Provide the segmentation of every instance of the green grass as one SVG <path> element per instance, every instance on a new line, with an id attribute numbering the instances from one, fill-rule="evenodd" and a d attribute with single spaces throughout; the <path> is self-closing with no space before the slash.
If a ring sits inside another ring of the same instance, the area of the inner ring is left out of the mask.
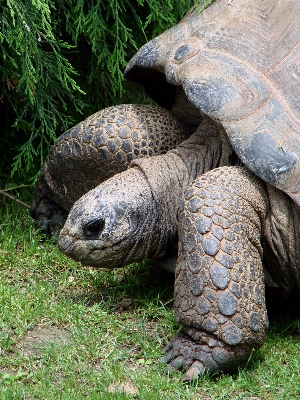
<path id="1" fill-rule="evenodd" d="M 42 242 L 25 210 L 8 203 L 0 209 L 0 398 L 5 399 L 188 399 L 298 399 L 300 395 L 300 337 L 297 322 L 277 320 L 271 327 L 266 343 L 261 349 L 253 354 L 246 367 L 233 376 L 229 375 L 206 376 L 191 384 L 183 384 L 183 375 L 179 372 L 169 376 L 158 362 L 163 348 L 179 328 L 174 321 L 172 306 L 173 277 L 146 263 L 114 271 L 85 268 L 60 254 L 54 242 Z M 22 347 L 28 331 L 38 332 L 42 328 L 56 327 L 68 334 L 69 341 L 64 344 L 46 342 L 34 353 L 26 353 Z M 126 382 L 125 391 L 120 389 Z"/>

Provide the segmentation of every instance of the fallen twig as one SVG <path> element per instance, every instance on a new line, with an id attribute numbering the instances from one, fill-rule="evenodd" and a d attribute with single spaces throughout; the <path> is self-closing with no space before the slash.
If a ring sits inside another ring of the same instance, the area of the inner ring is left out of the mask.
<path id="1" fill-rule="evenodd" d="M 4 190 L 0 190 L 0 194 L 2 194 L 7 197 L 8 197 L 18 203 L 28 208 L 29 210 L 30 208 L 30 207 L 27 203 L 23 202 L 20 200 L 19 200 L 15 197 L 7 193 L 6 194 L 6 190 L 10 190 L 11 189 L 6 189 Z"/>
<path id="2" fill-rule="evenodd" d="M 29 187 L 32 185 L 28 185 L 22 184 L 17 186 L 6 188 L 7 189 L 2 189 L 1 192 L 5 192 L 16 189 L 25 187 Z"/>

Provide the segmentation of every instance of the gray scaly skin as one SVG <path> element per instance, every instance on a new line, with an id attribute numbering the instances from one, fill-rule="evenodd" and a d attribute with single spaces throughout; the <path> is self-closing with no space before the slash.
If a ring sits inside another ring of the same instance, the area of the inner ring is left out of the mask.
<path id="1" fill-rule="evenodd" d="M 92 115 L 60 136 L 50 151 L 42 167 L 40 176 L 36 185 L 34 199 L 31 208 L 31 216 L 37 220 L 37 225 L 46 234 L 52 233 L 61 228 L 74 202 L 87 192 L 115 174 L 126 170 L 132 160 L 149 156 L 163 154 L 187 138 L 190 133 L 190 128 L 182 125 L 164 108 L 151 105 L 132 105 L 128 104 L 106 108 Z M 199 121 L 199 112 L 197 112 Z"/>
<path id="2" fill-rule="evenodd" d="M 175 319 L 184 326 L 182 330 L 171 342 L 164 357 L 164 361 L 174 368 L 187 368 L 186 380 L 191 380 L 206 371 L 213 373 L 219 370 L 232 371 L 247 360 L 252 350 L 261 347 L 266 337 L 268 322 L 265 300 L 265 284 L 271 287 L 280 288 L 283 296 L 299 296 L 300 280 L 299 247 L 299 206 L 288 196 L 279 190 L 265 183 L 248 170 L 240 167 L 223 167 L 209 172 L 196 180 L 185 194 L 179 221 L 179 257 L 176 269 L 175 286 Z"/>
<path id="3" fill-rule="evenodd" d="M 180 214 L 179 233 L 179 257 L 176 269 L 175 286 L 175 319 L 185 327 L 172 341 L 164 358 L 172 367 L 189 368 L 185 379 L 191 379 L 206 371 L 213 373 L 219 370 L 231 371 L 247 360 L 252 350 L 261 346 L 265 340 L 268 325 L 264 293 L 264 277 L 262 263 L 263 248 L 260 240 L 264 231 L 268 205 L 268 198 L 265 184 L 248 170 L 238 167 L 224 167 L 210 172 L 201 178 L 196 180 L 185 194 L 183 208 Z"/>
<path id="4" fill-rule="evenodd" d="M 209 163 L 195 170 L 196 161 L 186 175 L 182 174 L 183 165 L 177 170 L 169 162 L 168 155 L 156 157 L 162 161 L 163 157 L 171 167 L 169 179 L 173 186 L 159 185 L 159 180 L 149 180 L 149 162 L 157 165 L 155 158 L 140 161 L 127 171 L 115 176 L 87 194 L 74 204 L 59 240 L 60 249 L 69 256 L 85 264 L 103 267 L 118 267 L 149 257 L 154 258 L 163 255 L 168 243 L 173 241 L 177 226 L 177 213 L 179 213 L 179 256 L 176 268 L 175 285 L 175 318 L 184 327 L 170 343 L 162 360 L 172 369 L 188 369 L 184 379 L 190 380 L 206 372 L 213 373 L 219 370 L 231 372 L 246 362 L 252 350 L 261 347 L 266 337 L 268 323 L 265 299 L 265 285 L 281 289 L 284 296 L 299 295 L 300 279 L 299 256 L 299 228 L 299 207 L 284 193 L 265 183 L 244 167 L 223 167 L 205 172 L 213 166 Z M 210 141 L 201 148 L 209 157 L 214 146 Z M 175 151 L 171 151 L 171 158 L 178 156 L 185 147 L 184 143 Z M 194 143 L 191 149 L 199 150 Z M 183 201 L 179 199 L 184 191 Z M 190 141 L 198 138 L 195 134 Z M 135 185 L 134 191 L 130 183 Z"/>
<path id="5" fill-rule="evenodd" d="M 205 120 L 191 137 L 164 155 L 136 160 L 131 163 L 129 170 L 116 175 L 86 194 L 75 203 L 65 224 L 60 234 L 59 243 L 60 250 L 69 256 L 88 265 L 111 268 L 120 267 L 136 261 L 140 261 L 146 258 L 157 258 L 163 256 L 170 245 L 174 244 L 177 237 L 179 204 L 185 191 L 196 177 L 220 165 L 228 164 L 232 150 L 228 152 L 220 137 L 221 127 L 209 120 Z"/>

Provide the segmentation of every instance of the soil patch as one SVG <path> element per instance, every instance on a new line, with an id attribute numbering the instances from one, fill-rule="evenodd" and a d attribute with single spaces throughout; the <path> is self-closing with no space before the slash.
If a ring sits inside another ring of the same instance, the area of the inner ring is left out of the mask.
<path id="1" fill-rule="evenodd" d="M 59 347 L 66 345 L 70 345 L 73 343 L 71 334 L 69 332 L 60 329 L 55 326 L 51 326 L 47 327 L 38 327 L 32 330 L 28 331 L 26 335 L 23 336 L 17 345 L 18 352 L 22 355 L 33 355 L 37 356 L 42 354 L 45 345 L 54 344 Z"/>

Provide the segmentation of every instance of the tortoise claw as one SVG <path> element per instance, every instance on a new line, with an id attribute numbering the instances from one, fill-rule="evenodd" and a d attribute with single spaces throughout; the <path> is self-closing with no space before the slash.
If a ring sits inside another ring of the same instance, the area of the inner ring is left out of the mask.
<path id="1" fill-rule="evenodd" d="M 184 365 L 184 358 L 183 356 L 179 356 L 177 357 L 171 361 L 169 365 L 173 368 L 178 370 L 181 371 L 183 369 Z"/>
<path id="2" fill-rule="evenodd" d="M 160 361 L 167 364 L 169 372 L 175 369 L 180 370 L 188 369 L 187 370 L 184 380 L 188 381 L 196 379 L 206 373 L 213 374 L 220 370 L 232 371 L 236 364 L 236 356 L 235 351 L 222 341 L 216 338 L 212 335 L 204 331 L 193 328 L 188 328 L 186 327 L 176 335 L 167 347 L 167 351 Z"/>
<path id="3" fill-rule="evenodd" d="M 199 377 L 203 376 L 206 372 L 206 370 L 202 363 L 196 360 L 188 370 L 184 378 L 184 381 L 187 382 L 198 379 Z"/>

